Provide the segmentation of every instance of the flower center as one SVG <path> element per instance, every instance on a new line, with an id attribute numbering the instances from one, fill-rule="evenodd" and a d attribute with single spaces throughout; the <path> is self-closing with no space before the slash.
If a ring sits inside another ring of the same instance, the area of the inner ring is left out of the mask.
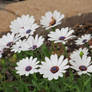
<path id="1" fill-rule="evenodd" d="M 32 48 L 33 50 L 37 48 L 37 45 L 34 45 Z"/>
<path id="2" fill-rule="evenodd" d="M 48 25 L 52 26 L 57 23 L 56 22 L 56 21 L 52 16 L 50 24 Z"/>
<path id="3" fill-rule="evenodd" d="M 21 46 L 18 47 L 21 48 Z"/>
<path id="4" fill-rule="evenodd" d="M 65 38 L 66 37 L 62 36 L 58 39 L 60 40 L 64 40 Z"/>
<path id="5" fill-rule="evenodd" d="M 82 71 L 86 71 L 87 69 L 87 67 L 83 65 L 78 68 Z"/>
<path id="6" fill-rule="evenodd" d="M 11 46 L 13 43 L 14 42 L 11 42 L 7 43 L 7 46 Z"/>
<path id="7" fill-rule="evenodd" d="M 53 73 L 55 73 L 59 71 L 59 67 L 58 66 L 55 66 L 51 67 L 50 71 Z"/>
<path id="8" fill-rule="evenodd" d="M 31 66 L 27 66 L 25 69 L 27 72 L 31 70 L 33 68 Z"/>
<path id="9" fill-rule="evenodd" d="M 81 42 L 86 43 L 87 41 L 87 39 L 85 39 Z"/>
<path id="10" fill-rule="evenodd" d="M 26 31 L 27 34 L 31 32 L 31 30 L 30 29 Z"/>

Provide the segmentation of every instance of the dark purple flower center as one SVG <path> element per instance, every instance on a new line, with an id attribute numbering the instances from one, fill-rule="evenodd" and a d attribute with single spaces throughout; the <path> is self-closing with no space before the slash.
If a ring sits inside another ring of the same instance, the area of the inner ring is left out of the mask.
<path id="1" fill-rule="evenodd" d="M 66 37 L 62 36 L 58 39 L 60 40 L 64 40 L 65 38 Z"/>
<path id="2" fill-rule="evenodd" d="M 82 71 L 86 71 L 87 69 L 87 67 L 83 65 L 78 68 Z"/>
<path id="3" fill-rule="evenodd" d="M 32 68 L 31 66 L 27 66 L 25 69 L 25 71 L 29 72 Z"/>
<path id="4" fill-rule="evenodd" d="M 32 49 L 35 50 L 37 47 L 37 45 L 33 45 Z"/>
<path id="5" fill-rule="evenodd" d="M 87 39 L 85 39 L 81 42 L 86 43 L 87 41 Z"/>
<path id="6" fill-rule="evenodd" d="M 51 67 L 50 71 L 53 73 L 55 73 L 59 71 L 59 67 L 58 66 L 55 66 Z"/>
<path id="7" fill-rule="evenodd" d="M 13 43 L 14 42 L 11 42 L 7 43 L 7 46 L 11 46 Z"/>
<path id="8" fill-rule="evenodd" d="M 30 29 L 26 31 L 27 34 L 31 32 L 31 30 Z"/>
<path id="9" fill-rule="evenodd" d="M 21 48 L 21 46 L 18 47 Z"/>

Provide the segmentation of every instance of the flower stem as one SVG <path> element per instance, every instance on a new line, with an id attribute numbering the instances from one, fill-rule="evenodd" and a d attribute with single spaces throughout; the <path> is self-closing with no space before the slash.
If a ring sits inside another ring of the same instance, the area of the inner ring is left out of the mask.
<path id="1" fill-rule="evenodd" d="M 55 31 L 56 28 L 54 27 L 53 26 L 52 31 Z"/>
<path id="2" fill-rule="evenodd" d="M 67 49 L 66 48 L 65 44 L 62 43 L 62 45 L 64 49 L 64 56 L 67 57 L 68 57 Z"/>

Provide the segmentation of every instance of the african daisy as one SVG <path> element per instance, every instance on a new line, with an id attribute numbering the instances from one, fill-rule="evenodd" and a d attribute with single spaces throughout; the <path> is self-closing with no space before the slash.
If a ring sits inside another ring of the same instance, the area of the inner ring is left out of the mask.
<path id="1" fill-rule="evenodd" d="M 91 63 L 92 65 L 91 61 L 91 57 L 86 57 L 88 56 L 84 55 L 81 57 L 77 57 L 77 55 L 75 60 L 70 60 L 71 68 L 77 71 L 78 75 L 87 74 L 89 75 L 89 73 L 92 73 L 92 67 Z"/>
<path id="2" fill-rule="evenodd" d="M 46 12 L 45 16 L 42 16 L 40 22 L 41 25 L 45 28 L 46 28 L 46 30 L 56 26 L 60 24 L 61 24 L 61 20 L 65 17 L 64 16 L 63 14 L 60 14 L 60 11 L 59 13 L 56 9 L 53 13 L 49 11 L 50 12 Z"/>
<path id="3" fill-rule="evenodd" d="M 27 15 L 21 15 L 23 16 L 19 17 L 13 21 L 12 21 L 10 26 L 11 30 L 11 32 L 16 33 L 14 34 L 19 33 L 19 35 L 23 37 L 24 36 L 28 36 L 29 34 L 32 35 L 33 35 L 33 34 L 39 26 L 35 23 L 35 20 L 33 16 Z"/>
<path id="4" fill-rule="evenodd" d="M 38 35 L 34 36 L 36 37 L 30 36 L 27 41 L 29 46 L 29 50 L 34 50 L 38 48 L 43 44 L 44 40 L 45 39 L 41 36 L 38 37 Z"/>
<path id="5" fill-rule="evenodd" d="M 72 38 L 76 36 L 72 35 L 72 33 L 75 31 L 73 30 L 69 30 L 69 28 L 67 27 L 65 28 L 61 28 L 61 30 L 57 29 L 56 28 L 55 32 L 50 32 L 48 35 L 49 39 L 47 40 L 54 41 L 54 43 L 59 43 L 60 42 L 64 44 L 68 41 L 67 40 Z"/>
<path id="6" fill-rule="evenodd" d="M 20 75 L 22 75 L 29 76 L 27 75 L 35 73 L 39 70 L 37 70 L 38 66 L 37 64 L 39 63 L 37 60 L 37 58 L 33 58 L 32 55 L 29 59 L 28 57 L 23 59 L 18 62 L 17 61 L 17 66 L 14 68 L 18 71 L 16 73 Z"/>
<path id="7" fill-rule="evenodd" d="M 73 52 L 70 56 L 71 59 L 74 60 L 76 60 L 79 56 L 79 58 L 83 56 L 83 55 L 87 56 L 88 54 L 88 49 L 86 48 L 81 49 L 83 48 L 79 48 L 79 50 L 73 51 Z"/>
<path id="8" fill-rule="evenodd" d="M 1 42 L 0 47 L 1 48 L 7 48 L 11 47 L 16 40 L 17 38 L 15 40 L 14 34 L 13 33 L 9 33 L 7 34 L 2 36 L 2 38 L 0 38 L 0 44 Z"/>
<path id="9" fill-rule="evenodd" d="M 2 58 L 3 48 L 0 48 L 0 58 Z"/>
<path id="10" fill-rule="evenodd" d="M 50 59 L 47 57 L 45 57 L 45 62 L 41 62 L 40 68 L 39 71 L 41 75 L 42 73 L 44 78 L 48 78 L 48 80 L 57 79 L 60 77 L 63 77 L 63 73 L 64 73 L 67 71 L 65 70 L 69 68 L 69 65 L 67 65 L 68 63 L 68 59 L 64 59 L 64 56 L 62 55 L 58 58 L 59 57 L 55 54 L 56 55 L 52 55 L 51 54 Z"/>
<path id="11" fill-rule="evenodd" d="M 86 43 L 92 38 L 91 34 L 87 34 L 83 35 L 74 42 L 78 45 L 82 45 Z"/>
<path id="12" fill-rule="evenodd" d="M 29 47 L 27 41 L 25 40 L 21 41 L 23 40 L 21 40 L 17 41 L 11 48 L 11 51 L 14 51 L 16 54 L 16 52 L 20 53 L 22 51 L 27 51 Z"/>

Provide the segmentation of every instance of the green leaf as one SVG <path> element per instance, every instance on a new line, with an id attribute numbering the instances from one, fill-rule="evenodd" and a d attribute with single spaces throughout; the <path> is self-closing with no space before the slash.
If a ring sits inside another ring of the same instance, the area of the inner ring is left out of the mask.
<path id="1" fill-rule="evenodd" d="M 41 48 L 41 53 L 44 57 L 45 56 L 49 57 L 51 53 L 50 49 L 49 51 L 45 44 L 43 44 Z"/>

